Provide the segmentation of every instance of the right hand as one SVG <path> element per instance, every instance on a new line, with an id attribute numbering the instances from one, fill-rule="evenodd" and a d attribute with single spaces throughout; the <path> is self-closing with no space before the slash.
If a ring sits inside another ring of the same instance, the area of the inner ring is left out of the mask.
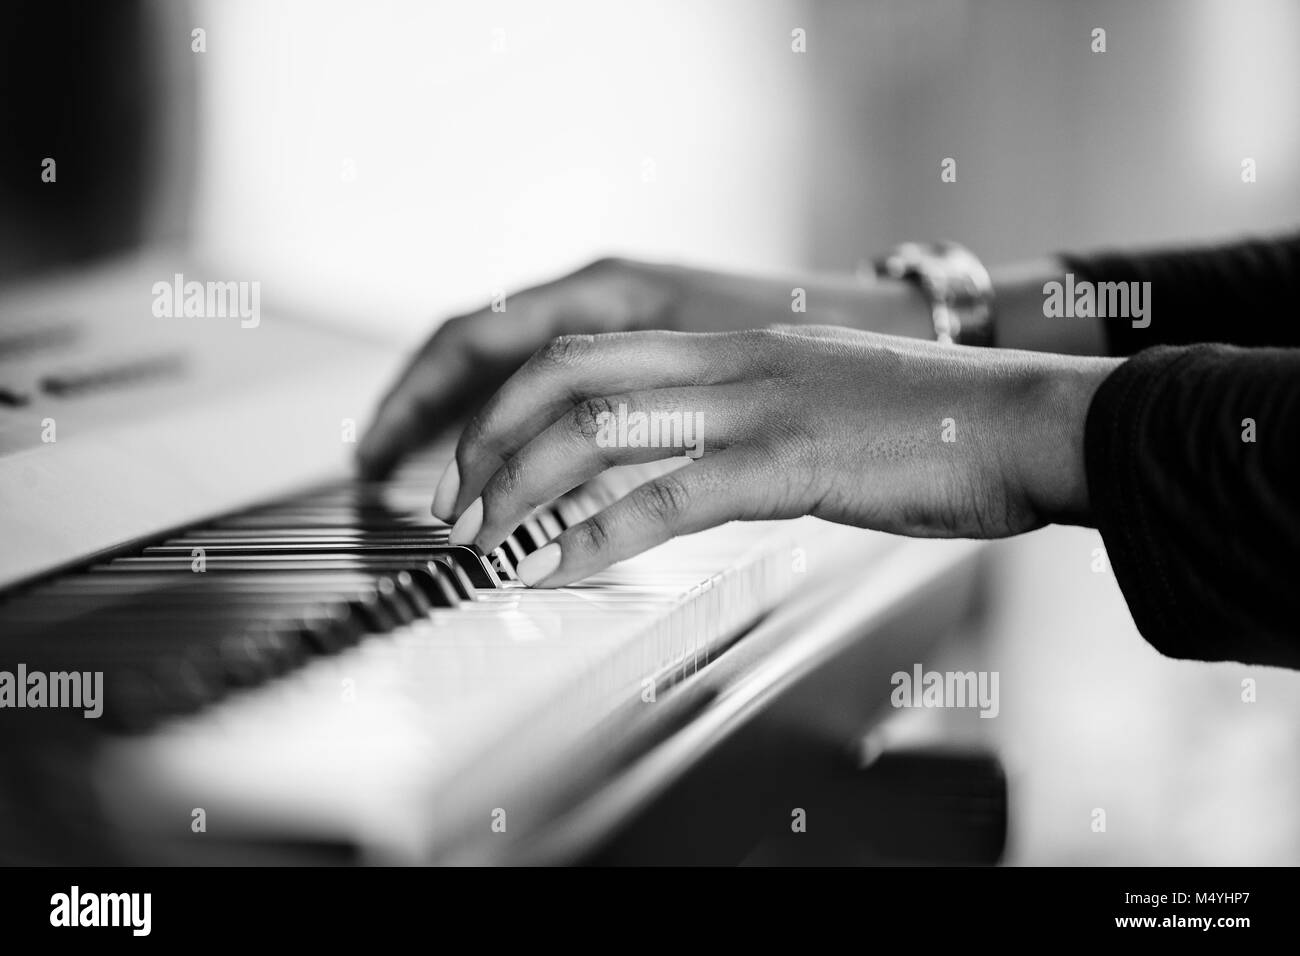
<path id="1" fill-rule="evenodd" d="M 508 297 L 505 311 L 484 310 L 448 319 L 418 352 L 383 400 L 358 450 L 358 465 L 365 478 L 384 478 L 402 458 L 458 420 L 468 417 L 538 349 L 560 335 L 655 330 L 695 332 L 722 332 L 780 324 L 840 325 L 908 335 L 928 334 L 928 313 L 918 293 L 902 282 L 865 285 L 854 278 L 759 278 L 604 258 L 562 278 Z M 804 312 L 793 311 L 794 289 L 803 289 Z"/>
<path id="2" fill-rule="evenodd" d="M 565 586 L 673 537 L 736 520 L 784 519 L 809 514 L 831 521 L 911 536 L 992 538 L 1018 534 L 1052 521 L 1087 522 L 1089 513 L 1084 451 L 1085 422 L 1094 392 L 1122 360 L 1068 357 L 1023 351 L 954 346 L 833 327 L 791 326 L 720 334 L 687 334 L 656 331 L 557 338 L 515 373 L 467 427 L 431 510 L 452 525 L 449 540 L 491 553 L 532 511 L 616 467 L 692 458 L 674 471 L 657 475 L 526 558 L 516 569 L 526 585 Z M 635 445 L 619 441 L 614 420 L 626 414 L 654 422 Z"/>

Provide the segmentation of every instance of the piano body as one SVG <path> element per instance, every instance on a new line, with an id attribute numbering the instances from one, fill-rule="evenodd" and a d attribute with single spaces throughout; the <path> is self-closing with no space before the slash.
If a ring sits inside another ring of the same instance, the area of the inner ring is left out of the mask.
<path id="1" fill-rule="evenodd" d="M 937 642 L 964 627 L 976 603 L 978 546 L 971 542 L 911 541 L 808 520 L 730 525 L 673 541 L 572 588 L 537 592 L 520 586 L 512 569 L 522 556 L 645 475 L 617 472 L 536 514 L 493 556 L 451 546 L 427 505 L 446 445 L 429 450 L 383 485 L 359 485 L 348 473 L 352 444 L 402 357 L 393 347 L 272 313 L 252 329 L 231 318 L 156 318 L 150 307 L 155 281 L 205 277 L 194 263 L 149 252 L 7 288 L 0 301 L 0 672 L 103 673 L 103 716 L 37 707 L 0 709 L 0 860 L 6 863 L 279 863 L 868 862 L 916 859 L 993 862 L 1005 833 L 1005 790 L 995 762 L 911 753 L 864 761 L 862 743 L 889 714 L 890 673 L 911 668 Z"/>

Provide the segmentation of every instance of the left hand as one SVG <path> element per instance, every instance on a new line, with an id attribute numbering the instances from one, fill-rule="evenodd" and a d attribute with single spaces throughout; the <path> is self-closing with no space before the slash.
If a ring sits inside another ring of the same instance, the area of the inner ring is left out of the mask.
<path id="1" fill-rule="evenodd" d="M 681 442 L 702 438 L 697 460 L 646 483 L 528 557 L 517 570 L 527 585 L 564 586 L 673 537 L 735 520 L 786 518 L 804 515 L 912 536 L 992 538 L 1016 534 L 1053 521 L 1085 522 L 1088 508 L 1083 459 L 1084 420 L 1094 390 L 1118 362 L 1003 350 L 957 347 L 831 327 L 786 327 L 726 333 L 637 332 L 559 337 L 540 350 L 499 389 L 462 434 L 455 459 L 441 483 L 444 520 L 458 516 L 451 540 L 493 550 L 532 511 L 611 467 L 696 454 Z M 649 429 L 678 447 L 618 447 L 620 418 L 631 424 L 639 413 L 686 427 Z"/>
<path id="2" fill-rule="evenodd" d="M 384 478 L 408 453 L 474 409 L 508 378 L 529 356 L 556 336 L 663 329 L 687 332 L 733 331 L 784 321 L 845 325 L 909 335 L 929 335 L 933 327 L 927 298 L 909 281 L 881 279 L 865 284 L 855 278 L 838 276 L 757 277 L 614 258 L 600 259 L 571 274 L 510 295 L 508 309 L 485 308 L 445 320 L 417 353 L 384 398 L 357 451 L 361 473 L 372 479 Z M 804 312 L 793 313 L 791 294 L 802 293 Z"/>

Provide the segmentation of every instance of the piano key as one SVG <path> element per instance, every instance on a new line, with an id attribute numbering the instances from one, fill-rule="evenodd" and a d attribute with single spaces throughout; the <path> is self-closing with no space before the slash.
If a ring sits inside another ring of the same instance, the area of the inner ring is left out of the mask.
<path id="1" fill-rule="evenodd" d="M 589 627 L 589 635 L 549 647 L 565 656 L 537 659 L 531 667 L 576 667 L 606 644 L 607 631 L 614 622 L 661 619 L 680 606 L 683 595 L 717 570 L 718 552 L 680 555 L 650 581 L 611 569 L 576 588 L 553 592 L 519 589 L 514 565 L 567 527 L 613 499 L 612 488 L 576 492 L 531 516 L 490 555 L 448 543 L 449 526 L 428 514 L 429 478 L 366 485 L 336 484 L 216 520 L 58 580 L 0 612 L 0 622 L 40 632 L 46 659 L 103 661 L 114 670 L 115 687 L 127 687 L 136 721 L 152 707 L 162 714 L 182 713 L 212 702 L 232 687 L 254 687 L 332 655 L 362 652 L 386 660 L 399 649 L 455 647 L 463 659 L 454 672 L 493 647 L 526 646 L 547 636 Z M 676 624 L 644 649 L 646 672 L 653 672 L 662 658 L 676 660 L 679 671 L 699 660 Z M 202 548 L 203 573 L 195 573 L 195 548 Z"/>
<path id="2" fill-rule="evenodd" d="M 432 561 L 442 558 L 453 561 L 464 571 L 475 588 L 500 588 L 502 578 L 487 558 L 475 549 L 468 547 L 449 546 L 415 553 L 379 550 L 369 553 L 341 554 L 329 551 L 305 554 L 298 552 L 240 554 L 220 553 L 206 555 L 203 561 L 208 573 L 236 571 L 292 571 L 309 572 L 314 570 L 391 571 L 428 569 Z M 183 555 L 123 557 L 91 569 L 91 573 L 140 571 L 172 571 L 191 573 L 194 559 L 188 550 Z"/>
<path id="3" fill-rule="evenodd" d="M 503 544 L 492 552 L 486 560 L 504 581 L 519 582 L 513 557 L 507 554 L 507 545 Z"/>
<path id="4" fill-rule="evenodd" d="M 546 541 L 552 540 L 563 532 L 564 528 L 560 523 L 553 509 L 542 509 L 533 516 L 540 528 Z"/>
<path id="5" fill-rule="evenodd" d="M 194 575 L 186 564 L 182 575 L 127 575 L 125 589 L 150 602 L 146 607 L 134 606 L 113 589 L 121 575 L 83 575 L 64 579 L 7 608 L 1 619 L 11 626 L 47 625 L 52 618 L 62 618 L 63 630 L 46 628 L 41 639 L 46 656 L 60 649 L 61 637 L 70 632 L 91 632 L 99 638 L 93 645 L 74 640 L 71 648 L 82 661 L 106 660 L 117 668 L 140 665 L 132 650 L 142 643 L 148 650 L 147 658 L 183 655 L 187 669 L 205 677 L 205 685 L 223 682 L 248 686 L 301 664 L 305 646 L 313 652 L 334 652 L 356 641 L 362 632 L 385 632 L 427 616 L 435 605 L 450 606 L 459 599 L 449 588 L 450 576 L 441 565 L 413 574 L 405 570 L 377 578 L 331 573 L 324 575 L 261 575 L 249 577 Z M 339 606 L 339 588 L 351 589 L 352 602 Z M 94 624 L 80 628 L 76 615 Z M 167 586 L 169 580 L 182 581 L 182 587 Z M 416 585 L 417 577 L 426 581 L 427 589 Z M 212 643 L 207 656 L 200 649 Z"/>
<path id="6" fill-rule="evenodd" d="M 435 554 L 457 546 L 405 539 L 386 540 L 380 536 L 374 539 L 356 536 L 352 537 L 339 537 L 284 539 L 266 538 L 248 541 L 228 542 L 213 539 L 203 544 L 182 538 L 180 543 L 170 543 L 145 547 L 140 554 L 150 557 L 177 556 L 192 559 L 194 548 L 201 547 L 209 557 L 215 555 L 267 555 L 271 554 L 304 555 L 324 554 L 345 555 L 389 554 L 400 556 L 419 555 L 426 561 Z"/>
<path id="7" fill-rule="evenodd" d="M 428 606 L 444 604 L 445 592 L 432 578 L 440 572 L 435 569 L 394 569 L 366 577 L 318 568 L 317 582 L 300 573 L 286 577 L 285 573 L 303 570 L 289 567 L 224 568 L 219 561 L 210 564 L 205 572 L 194 572 L 191 563 L 164 559 L 131 559 L 127 558 L 92 569 L 89 578 L 100 579 L 142 574 L 149 581 L 158 580 L 160 571 L 170 570 L 177 578 L 214 581 L 212 590 L 222 593 L 222 600 L 239 601 L 260 593 L 281 604 L 333 598 L 337 602 L 355 604 L 364 619 L 376 621 L 375 626 L 409 616 L 408 608 L 420 613 Z M 186 594 L 176 600 L 193 602 L 195 598 Z M 80 585 L 83 591 L 94 585 Z"/>
<path id="8" fill-rule="evenodd" d="M 223 541 L 219 539 L 184 538 L 145 548 L 142 553 L 144 557 L 182 557 L 192 561 L 194 548 L 202 547 L 207 557 L 281 555 L 288 557 L 315 556 L 339 558 L 357 556 L 366 558 L 382 556 L 419 566 L 436 556 L 447 554 L 463 565 L 476 587 L 500 587 L 498 573 L 510 580 L 517 580 L 513 563 L 501 548 L 490 557 L 471 547 L 444 543 L 429 543 L 416 539 L 355 538 L 321 536 Z"/>
<path id="9" fill-rule="evenodd" d="M 502 549 L 511 559 L 513 564 L 516 565 L 523 560 L 527 553 L 520 543 L 516 534 L 514 533 L 508 535 L 502 545 Z"/>
<path id="10" fill-rule="evenodd" d="M 478 599 L 478 595 L 469 577 L 459 564 L 449 558 L 434 558 L 435 563 L 440 566 L 444 573 L 439 578 L 460 600 L 471 601 Z"/>
<path id="11" fill-rule="evenodd" d="M 514 537 L 527 554 L 539 549 L 549 540 L 541 526 L 535 517 L 529 517 L 514 531 Z"/>
<path id="12" fill-rule="evenodd" d="M 398 530 L 410 528 L 446 529 L 447 525 L 431 516 L 427 518 L 404 515 L 374 515 L 352 512 L 341 512 L 331 509 L 321 509 L 313 512 L 276 513 L 264 514 L 253 513 L 228 518 L 213 524 L 213 528 L 221 530 L 238 529 L 282 529 L 296 527 L 331 526 L 348 529 L 362 525 L 373 528 L 390 528 Z"/>

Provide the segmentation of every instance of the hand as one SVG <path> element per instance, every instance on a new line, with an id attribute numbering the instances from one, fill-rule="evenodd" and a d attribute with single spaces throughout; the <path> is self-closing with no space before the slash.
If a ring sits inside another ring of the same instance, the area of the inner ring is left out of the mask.
<path id="1" fill-rule="evenodd" d="M 459 515 L 450 538 L 491 550 L 534 510 L 610 467 L 701 453 L 695 460 L 640 487 L 528 557 L 517 569 L 525 583 L 559 587 L 676 536 L 738 519 L 786 518 L 809 514 L 838 522 L 908 535 L 988 538 L 1016 534 L 1052 521 L 1082 521 L 1089 510 L 1083 460 L 1083 426 L 1093 391 L 1119 361 L 951 346 L 836 328 L 789 327 L 719 334 L 644 332 L 556 338 L 532 357 L 486 404 L 461 437 L 455 459 L 440 482 L 432 510 L 447 521 Z M 681 428 L 657 433 L 679 447 L 618 447 L 619 419 L 631 426 L 636 414 L 680 416 Z"/>
<path id="2" fill-rule="evenodd" d="M 929 333 L 928 311 L 921 296 L 907 283 L 881 282 L 867 286 L 852 277 L 787 279 L 755 278 L 606 258 L 558 280 L 508 297 L 501 313 L 488 309 L 447 320 L 422 348 L 381 403 L 375 419 L 359 446 L 358 461 L 363 475 L 377 479 L 388 473 L 406 454 L 476 408 L 535 351 L 558 335 L 658 329 L 700 332 L 742 329 L 784 322 L 849 325 L 921 335 Z"/>

